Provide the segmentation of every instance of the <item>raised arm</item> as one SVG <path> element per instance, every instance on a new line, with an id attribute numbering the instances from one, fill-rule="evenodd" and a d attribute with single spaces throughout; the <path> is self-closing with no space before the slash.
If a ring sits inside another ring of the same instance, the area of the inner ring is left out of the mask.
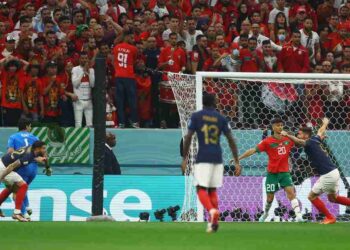
<path id="1" fill-rule="evenodd" d="M 282 131 L 281 134 L 283 136 L 285 136 L 292 140 L 296 145 L 301 146 L 305 146 L 306 142 L 305 140 L 301 139 L 298 138 L 293 135 L 289 134 L 285 131 Z"/>
<path id="2" fill-rule="evenodd" d="M 239 155 L 239 160 L 241 160 L 245 158 L 249 157 L 257 152 L 256 148 L 252 148 L 250 149 L 245 152 L 240 156 Z"/>
<path id="3" fill-rule="evenodd" d="M 317 135 L 321 137 L 322 139 L 324 136 L 329 123 L 329 119 L 325 117 L 325 119 L 324 117 L 322 121 L 322 125 L 319 129 L 317 133 Z"/>

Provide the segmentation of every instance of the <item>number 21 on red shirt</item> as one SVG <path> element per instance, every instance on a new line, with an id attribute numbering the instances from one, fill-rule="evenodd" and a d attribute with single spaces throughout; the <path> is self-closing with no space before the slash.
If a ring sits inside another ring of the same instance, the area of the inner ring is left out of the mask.
<path id="1" fill-rule="evenodd" d="M 119 66 L 123 68 L 127 68 L 127 62 L 128 54 L 124 53 L 120 53 L 119 51 L 117 58 L 118 62 L 119 62 Z"/>

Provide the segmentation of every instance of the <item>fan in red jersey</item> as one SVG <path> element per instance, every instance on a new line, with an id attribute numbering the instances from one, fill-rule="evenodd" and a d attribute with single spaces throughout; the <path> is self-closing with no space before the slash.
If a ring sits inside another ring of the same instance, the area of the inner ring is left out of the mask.
<path id="1" fill-rule="evenodd" d="M 120 129 L 125 127 L 125 110 L 124 103 L 126 98 L 127 100 L 131 115 L 132 127 L 137 128 L 139 127 L 138 122 L 137 106 L 136 85 L 134 69 L 134 66 L 136 62 L 137 54 L 137 47 L 133 45 L 134 41 L 134 34 L 130 31 L 124 32 L 123 42 L 114 47 L 113 51 L 116 82 L 116 100 L 118 113 L 119 125 Z"/>

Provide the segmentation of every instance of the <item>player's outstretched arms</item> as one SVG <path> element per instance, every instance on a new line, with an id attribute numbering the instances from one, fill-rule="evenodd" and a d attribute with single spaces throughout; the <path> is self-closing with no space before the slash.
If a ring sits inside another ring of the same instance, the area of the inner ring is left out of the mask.
<path id="1" fill-rule="evenodd" d="M 301 146 L 305 146 L 306 142 L 307 141 L 298 138 L 293 135 L 292 135 L 285 131 L 282 131 L 281 134 L 283 136 L 285 136 L 292 140 L 296 145 Z"/>
<path id="2" fill-rule="evenodd" d="M 324 117 L 326 118 L 323 118 L 322 122 L 322 126 L 319 129 L 317 135 L 321 137 L 322 139 L 324 136 L 329 123 L 330 122 L 328 118 Z"/>
<path id="3" fill-rule="evenodd" d="M 0 181 L 4 180 L 2 179 L 4 178 L 15 169 L 21 165 L 21 164 L 20 160 L 17 160 L 8 166 L 7 167 L 5 171 L 1 174 L 0 175 Z"/>
<path id="4" fill-rule="evenodd" d="M 239 160 L 241 160 L 245 158 L 249 157 L 257 152 L 256 148 L 252 148 L 250 149 L 245 152 L 240 156 L 239 155 Z"/>
<path id="5" fill-rule="evenodd" d="M 234 174 L 235 176 L 239 176 L 241 173 L 241 167 L 239 163 L 239 161 L 237 145 L 231 133 L 229 133 L 225 134 L 225 135 L 228 141 L 234 160 L 235 168 Z"/>

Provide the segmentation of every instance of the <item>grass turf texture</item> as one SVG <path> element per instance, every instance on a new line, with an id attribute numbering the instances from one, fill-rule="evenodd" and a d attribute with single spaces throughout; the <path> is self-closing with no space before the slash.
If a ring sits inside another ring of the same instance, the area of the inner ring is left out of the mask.
<path id="1" fill-rule="evenodd" d="M 349 235 L 350 223 L 339 223 L 332 225 L 285 223 L 221 223 L 219 232 L 215 234 L 205 234 L 205 224 L 201 223 L 148 223 L 84 222 L 36 222 L 28 223 L 0 222 L 0 249 L 9 250 L 78 250 L 121 249 L 126 250 L 130 249 L 155 250 L 178 249 L 204 250 L 211 249 L 220 250 L 225 249 L 250 250 L 284 250 L 337 249 L 341 250 L 350 249 L 350 242 Z"/>

